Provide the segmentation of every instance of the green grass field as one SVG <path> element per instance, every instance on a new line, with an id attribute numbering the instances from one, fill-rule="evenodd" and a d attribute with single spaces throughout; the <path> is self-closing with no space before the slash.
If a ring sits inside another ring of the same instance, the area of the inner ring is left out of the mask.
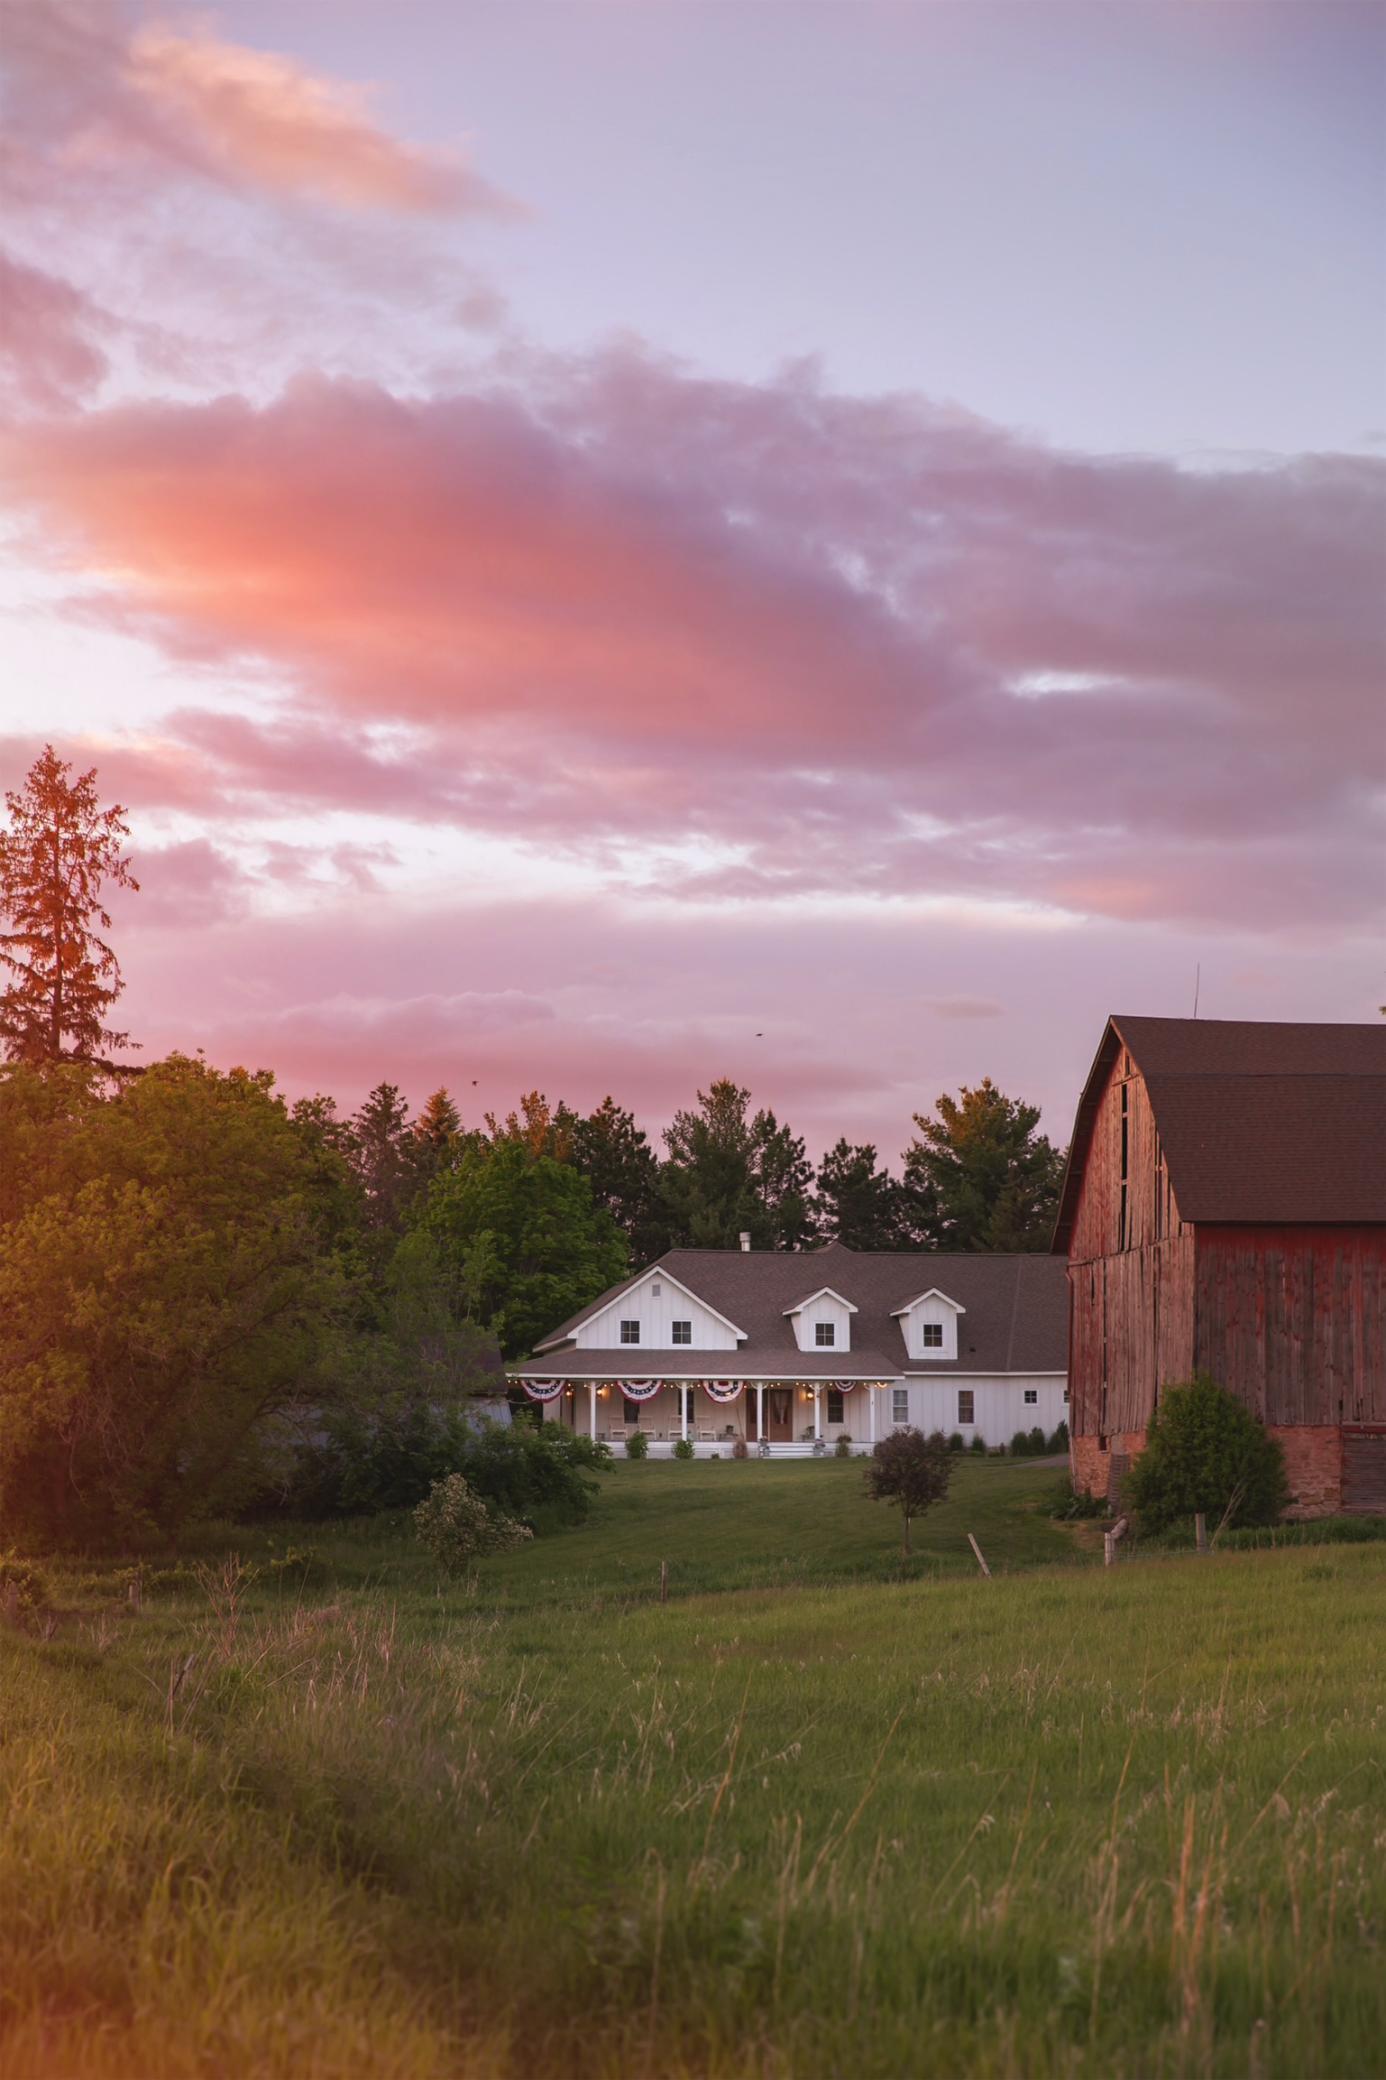
<path id="1" fill-rule="evenodd" d="M 0 1761 L 8 1823 L 0 1844 L 0 2071 L 10 2080 L 91 2075 L 512 2080 L 512 2076 L 968 2076 L 1347 2080 L 1386 2072 L 1386 1544 L 1131 1560 L 1110 1572 L 1036 1508 L 1054 1470 L 982 1460 L 961 1466 L 954 1498 L 920 1528 L 914 1578 L 900 1581 L 895 1517 L 863 1500 L 853 1465 L 646 1465 L 615 1468 L 590 1522 L 447 1584 L 391 1526 L 314 1537 L 306 1582 L 256 1533 L 240 1540 L 254 1577 L 212 1566 L 129 1607 L 117 1575 L 59 1578 L 54 1632 L 0 1636 L 5 1706 Z M 999 1573 L 983 1582 L 963 1541 L 971 1528 Z M 656 1602 L 659 1559 L 671 1561 L 671 1602 Z"/>

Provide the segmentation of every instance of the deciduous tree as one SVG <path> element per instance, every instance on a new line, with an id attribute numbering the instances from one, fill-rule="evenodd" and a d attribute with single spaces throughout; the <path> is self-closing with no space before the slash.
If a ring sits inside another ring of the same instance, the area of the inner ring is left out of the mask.
<path id="1" fill-rule="evenodd" d="M 522 1139 L 503 1138 L 466 1149 L 457 1165 L 435 1179 L 420 1219 L 434 1240 L 458 1310 L 496 1334 L 507 1357 L 524 1355 L 559 1322 L 622 1276 L 628 1262 L 627 1245 L 608 1212 L 594 1204 L 590 1184 L 576 1169 L 547 1155 L 531 1155 Z"/>
<path id="2" fill-rule="evenodd" d="M 101 899 L 104 884 L 138 889 L 122 847 L 128 831 L 122 806 L 100 807 L 94 768 L 71 780 L 71 767 L 48 746 L 32 767 L 21 790 L 5 792 L 10 824 L 0 837 L 0 965 L 7 979 L 0 995 L 0 1036 L 9 1059 L 38 1065 L 76 1059 L 115 1069 L 109 1057 L 130 1044 L 127 1034 L 111 1029 L 106 1018 L 123 988 L 116 954 L 101 935 L 112 923 Z"/>
<path id="3" fill-rule="evenodd" d="M 342 1322 L 342 1275 L 316 1230 L 309 1157 L 267 1075 L 220 1074 L 200 1062 L 176 1057 L 153 1066 L 114 1099 L 78 1103 L 62 1127 L 58 1152 L 30 1182 L 27 1198 L 0 1230 L 0 1511 L 7 1522 L 57 1538 L 176 1526 L 215 1497 L 231 1502 L 250 1475 L 250 1443 L 270 1420 L 315 1404 L 327 1386 L 323 1362 Z M 33 1114 L 25 1082 L 43 1074 L 24 1067 L 0 1079 L 0 1115 Z"/>
<path id="4" fill-rule="evenodd" d="M 865 1469 L 866 1489 L 872 1499 L 890 1503 L 900 1508 L 902 1519 L 902 1550 L 907 1557 L 911 1551 L 911 1519 L 947 1496 L 952 1469 L 952 1456 L 941 1431 L 927 1437 L 916 1428 L 896 1429 L 876 1445 Z"/>

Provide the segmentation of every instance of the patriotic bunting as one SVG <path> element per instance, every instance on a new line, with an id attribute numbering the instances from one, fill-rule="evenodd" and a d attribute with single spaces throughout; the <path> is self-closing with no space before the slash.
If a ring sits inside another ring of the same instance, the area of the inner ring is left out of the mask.
<path id="1" fill-rule="evenodd" d="M 627 1400 L 637 1403 L 649 1402 L 659 1392 L 664 1383 L 661 1379 L 648 1379 L 644 1380 L 627 1380 L 619 1382 L 621 1392 Z"/>
<path id="2" fill-rule="evenodd" d="M 740 1380 L 710 1380 L 702 1382 L 709 1399 L 719 1405 L 730 1405 L 742 1394 L 744 1382 Z"/>
<path id="3" fill-rule="evenodd" d="M 550 1403 L 561 1395 L 565 1383 L 564 1379 L 538 1379 L 524 1378 L 521 1382 L 525 1393 L 531 1400 L 541 1403 Z"/>

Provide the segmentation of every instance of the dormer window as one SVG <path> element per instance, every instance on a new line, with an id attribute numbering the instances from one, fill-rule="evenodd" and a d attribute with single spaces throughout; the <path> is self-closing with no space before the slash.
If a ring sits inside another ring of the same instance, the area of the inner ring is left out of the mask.
<path id="1" fill-rule="evenodd" d="M 922 1348 L 927 1349 L 942 1349 L 944 1341 L 943 1324 L 938 1322 L 925 1322 L 922 1326 Z"/>
<path id="2" fill-rule="evenodd" d="M 835 1347 L 836 1337 L 836 1325 L 831 1322 L 820 1322 L 815 1323 L 815 1346 L 821 1348 L 830 1348 Z"/>
<path id="3" fill-rule="evenodd" d="M 671 1340 L 674 1345 L 692 1345 L 692 1320 L 674 1320 L 671 1325 Z"/>
<path id="4" fill-rule="evenodd" d="M 641 1342 L 640 1327 L 640 1322 L 636 1320 L 623 1319 L 620 1323 L 619 1335 L 621 1345 L 637 1345 Z"/>

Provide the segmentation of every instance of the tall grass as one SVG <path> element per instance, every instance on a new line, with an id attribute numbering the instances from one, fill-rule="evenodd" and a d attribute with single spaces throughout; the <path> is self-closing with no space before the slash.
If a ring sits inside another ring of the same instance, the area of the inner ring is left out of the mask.
<path id="1" fill-rule="evenodd" d="M 1353 2077 L 1386 2071 L 1386 1813 L 1379 1638 L 1386 1593 L 1386 1548 L 1361 1546 L 918 1582 L 737 1589 L 659 1604 L 596 1592 L 585 1609 L 513 1575 L 503 1607 L 491 1578 L 532 1555 L 488 1562 L 485 1583 L 447 1585 L 381 1539 L 368 1580 L 300 1587 L 233 1559 L 137 1609 L 87 1588 L 53 1634 L 1 1640 L 7 1709 L 0 1763 L 10 1820 L 0 1852 L 0 2069 L 8 2075 L 481 2076 L 862 2076 Z"/>

